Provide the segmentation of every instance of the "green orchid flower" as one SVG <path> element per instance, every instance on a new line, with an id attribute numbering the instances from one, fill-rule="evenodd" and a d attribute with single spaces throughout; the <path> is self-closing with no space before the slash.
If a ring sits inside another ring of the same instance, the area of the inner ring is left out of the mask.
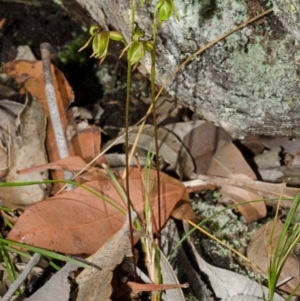
<path id="1" fill-rule="evenodd" d="M 161 26 L 163 22 L 169 20 L 174 12 L 174 13 L 178 21 L 179 19 L 179 17 L 175 6 L 173 2 L 173 0 L 160 0 L 157 4 L 155 8 L 155 11 L 158 17 L 158 22 L 160 26 Z"/>
<path id="2" fill-rule="evenodd" d="M 107 55 L 109 43 L 110 40 L 119 41 L 124 41 L 124 38 L 122 34 L 116 31 L 103 31 L 101 32 L 100 28 L 96 25 L 92 25 L 89 31 L 89 32 L 91 36 L 85 45 L 78 50 L 81 51 L 87 47 L 92 40 L 92 45 L 93 51 L 92 55 L 89 57 L 94 57 L 100 59 L 100 64 L 102 64 Z"/>
<path id="3" fill-rule="evenodd" d="M 128 60 L 131 65 L 133 65 L 133 70 L 137 67 L 138 63 L 144 58 L 146 52 L 152 52 L 153 50 L 153 44 L 149 41 L 145 41 L 141 39 L 144 37 L 144 32 L 140 29 L 138 25 L 136 24 L 135 32 L 132 39 L 132 42 L 124 48 L 120 56 L 120 58 L 123 56 L 126 51 L 128 51 Z"/>

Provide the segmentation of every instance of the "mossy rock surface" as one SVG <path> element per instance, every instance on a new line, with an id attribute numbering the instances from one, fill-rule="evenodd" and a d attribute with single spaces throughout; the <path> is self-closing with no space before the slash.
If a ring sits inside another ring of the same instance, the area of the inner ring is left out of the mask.
<path id="1" fill-rule="evenodd" d="M 300 48 L 298 40 L 294 37 L 292 32 L 281 23 L 282 15 L 277 16 L 272 12 L 228 37 L 209 49 L 191 62 L 178 74 L 168 89 L 175 95 L 178 100 L 194 109 L 200 117 L 210 120 L 223 127 L 236 137 L 241 137 L 248 133 L 271 135 L 300 136 L 299 121 L 299 112 L 300 100 L 299 96 Z M 255 15 L 264 11 L 271 7 L 271 1 L 245 1 L 223 0 L 188 1 L 174 0 L 180 17 L 180 23 L 175 18 L 165 23 L 159 31 L 159 42 L 157 52 L 157 83 L 162 85 L 170 74 L 180 63 L 192 53 Z M 104 29 L 113 28 L 122 32 L 129 41 L 130 35 L 130 1 L 124 0 L 113 1 L 109 0 L 77 0 L 89 13 Z M 147 38 L 151 38 L 151 17 L 153 10 L 152 4 L 147 4 L 142 8 L 138 7 L 136 17 L 139 26 L 145 30 Z M 140 67 L 141 72 L 149 75 L 150 61 L 148 57 Z M 278 8 L 275 13 L 282 12 L 282 8 Z"/>

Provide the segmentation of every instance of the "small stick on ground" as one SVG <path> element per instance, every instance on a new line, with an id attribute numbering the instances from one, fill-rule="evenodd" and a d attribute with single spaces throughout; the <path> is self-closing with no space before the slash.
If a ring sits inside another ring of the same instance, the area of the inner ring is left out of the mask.
<path id="1" fill-rule="evenodd" d="M 51 66 L 50 55 L 51 45 L 48 43 L 42 43 L 40 47 L 41 52 L 43 69 L 45 84 L 45 90 L 49 111 L 50 117 L 52 124 L 55 136 L 57 146 L 60 159 L 69 157 L 68 149 L 61 121 L 54 87 L 53 82 L 51 70 Z M 64 170 L 64 176 L 65 180 L 72 180 L 72 173 Z"/>

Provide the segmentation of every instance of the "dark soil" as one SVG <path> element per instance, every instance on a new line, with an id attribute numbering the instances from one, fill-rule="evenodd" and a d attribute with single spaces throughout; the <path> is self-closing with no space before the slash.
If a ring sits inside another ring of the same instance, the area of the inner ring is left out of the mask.
<path id="1" fill-rule="evenodd" d="M 72 20 L 68 14 L 50 0 L 42 0 L 42 6 L 40 1 L 29 1 L 26 5 L 10 2 L 0 2 L 0 19 L 5 18 L 6 20 L 0 32 L 0 60 L 2 64 L 14 59 L 19 45 L 29 45 L 37 58 L 40 59 L 40 44 L 44 42 L 49 42 L 53 47 L 54 51 L 71 41 L 78 35 L 83 33 L 81 25 Z M 39 5 L 34 5 L 35 2 L 40 3 Z"/>
<path id="2" fill-rule="evenodd" d="M 89 27 L 92 23 L 88 16 L 80 23 L 73 19 L 60 7 L 50 0 L 36 1 L 30 1 L 25 5 L 23 4 L 3 2 L 0 1 L 0 20 L 5 18 L 5 22 L 0 30 L 0 66 L 14 59 L 17 54 L 17 47 L 21 45 L 28 45 L 37 59 L 41 59 L 40 52 L 40 44 L 44 42 L 50 43 L 52 47 L 52 62 L 63 72 L 74 91 L 75 97 L 74 105 L 84 106 L 99 102 L 105 111 L 101 119 L 100 126 L 111 125 L 120 127 L 124 127 L 125 120 L 126 84 L 121 86 L 120 83 L 126 83 L 126 63 L 118 60 L 119 54 L 124 45 L 115 45 L 109 50 L 109 54 L 103 66 L 99 66 L 98 60 L 88 58 L 91 52 L 90 48 L 67 59 L 67 62 L 62 62 L 58 53 L 70 52 L 70 44 L 79 37 L 82 37 L 82 44 L 78 46 L 75 52 L 85 43 L 89 36 L 87 31 L 83 31 L 83 26 Z M 148 91 L 140 91 L 139 87 L 134 87 L 135 93 L 131 100 L 131 109 L 130 124 L 134 124 L 144 116 L 148 108 L 139 98 L 142 92 L 147 95 L 149 91 L 147 82 L 148 80 L 144 78 L 136 71 L 133 80 L 139 82 Z M 101 80 L 97 74 L 101 68 L 105 68 L 113 80 L 108 86 L 103 86 Z"/>

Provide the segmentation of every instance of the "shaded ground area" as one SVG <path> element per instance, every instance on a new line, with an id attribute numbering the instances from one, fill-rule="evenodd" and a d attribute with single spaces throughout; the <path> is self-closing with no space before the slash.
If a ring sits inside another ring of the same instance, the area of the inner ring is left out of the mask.
<path id="1" fill-rule="evenodd" d="M 32 1 L 27 5 L 15 3 L 0 2 L 0 20 L 5 18 L 5 21 L 0 31 L 0 61 L 1 65 L 14 59 L 17 54 L 17 47 L 21 45 L 28 45 L 37 59 L 40 59 L 40 44 L 44 42 L 49 42 L 52 46 L 52 61 L 65 75 L 73 89 L 75 94 L 75 105 L 84 106 L 99 102 L 105 111 L 101 121 L 101 125 L 124 126 L 124 119 L 126 88 L 126 63 L 118 60 L 118 56 L 123 46 L 122 44 L 115 45 L 110 49 L 108 57 L 103 66 L 99 66 L 98 61 L 94 59 L 89 59 L 91 48 L 78 54 L 78 49 L 85 43 L 88 38 L 87 28 L 93 21 L 86 15 L 84 22 L 86 27 L 74 20 L 64 11 L 60 7 L 49 0 L 45 0 L 42 4 L 38 1 Z M 145 113 L 148 106 L 139 100 L 142 92 L 148 94 L 148 91 L 141 91 L 141 87 L 134 85 L 135 94 L 131 101 L 131 110 L 130 123 L 134 125 Z M 134 80 L 139 81 L 142 88 L 148 90 L 147 80 L 141 76 L 136 71 Z"/>

